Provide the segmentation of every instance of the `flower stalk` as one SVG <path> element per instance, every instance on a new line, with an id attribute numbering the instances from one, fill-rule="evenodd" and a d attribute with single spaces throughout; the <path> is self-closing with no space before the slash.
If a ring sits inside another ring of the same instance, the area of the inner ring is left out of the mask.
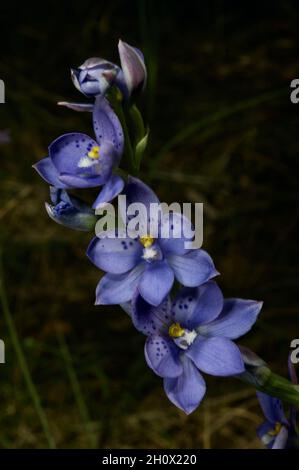
<path id="1" fill-rule="evenodd" d="M 273 372 L 264 361 L 247 348 L 241 347 L 240 348 L 245 365 L 246 371 L 236 376 L 239 379 L 252 386 L 257 390 L 277 398 L 294 406 L 299 410 L 299 385 L 293 383 L 281 376 Z"/>

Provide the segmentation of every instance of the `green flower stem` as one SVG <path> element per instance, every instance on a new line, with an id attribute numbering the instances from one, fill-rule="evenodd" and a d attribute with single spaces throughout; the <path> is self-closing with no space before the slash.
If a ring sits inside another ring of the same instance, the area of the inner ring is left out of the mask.
<path id="1" fill-rule="evenodd" d="M 128 106 L 126 110 L 125 110 L 129 117 L 131 125 L 132 125 L 134 138 L 135 140 L 135 144 L 136 144 L 141 140 L 143 139 L 146 133 L 143 119 L 141 114 L 139 110 L 135 104 Z"/>
<path id="2" fill-rule="evenodd" d="M 299 409 L 299 385 L 292 384 L 290 381 L 272 372 L 265 364 L 257 366 L 248 366 L 246 372 L 237 376 L 236 377 L 260 391 L 277 398 L 294 406 Z"/>
<path id="3" fill-rule="evenodd" d="M 127 160 L 129 164 L 129 168 L 132 174 L 136 174 L 137 170 L 136 165 L 134 153 L 132 146 L 130 137 L 126 121 L 124 112 L 122 107 L 120 104 L 117 114 L 121 123 L 123 129 L 124 135 L 124 153 Z"/>
<path id="4" fill-rule="evenodd" d="M 49 448 L 54 449 L 56 448 L 55 442 L 51 434 L 47 418 L 42 407 L 40 398 L 36 388 L 33 382 L 27 362 L 22 349 L 21 345 L 15 326 L 9 307 L 4 282 L 1 251 L 0 253 L 0 300 L 4 316 L 7 323 L 12 343 L 15 350 L 19 365 L 23 375 L 37 415 L 40 421 Z"/>
<path id="5" fill-rule="evenodd" d="M 129 128 L 133 137 L 134 151 L 134 162 L 136 173 L 139 173 L 141 162 L 146 148 L 148 144 L 149 128 L 145 129 L 143 118 L 140 111 L 135 104 L 131 104 L 124 107 L 125 115 L 129 124 Z"/>
<path id="6" fill-rule="evenodd" d="M 282 400 L 294 405 L 299 409 L 299 385 L 292 384 L 291 382 L 284 378 L 272 372 L 271 372 L 268 377 L 263 387 L 266 392 L 267 393 L 282 399 Z"/>

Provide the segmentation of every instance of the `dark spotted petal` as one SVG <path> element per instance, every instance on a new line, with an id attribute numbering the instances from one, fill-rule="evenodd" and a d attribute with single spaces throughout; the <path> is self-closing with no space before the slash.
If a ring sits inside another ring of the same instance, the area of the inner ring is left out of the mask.
<path id="1" fill-rule="evenodd" d="M 179 323 L 190 330 L 196 328 L 200 325 L 208 323 L 217 318 L 221 311 L 223 306 L 223 297 L 220 289 L 215 281 L 210 281 L 197 288 L 182 288 L 178 293 L 174 300 L 172 308 L 172 313 L 174 321 Z"/>
<path id="2" fill-rule="evenodd" d="M 124 137 L 122 127 L 118 118 L 107 100 L 104 97 L 100 96 L 96 98 L 93 111 L 93 118 L 94 130 L 97 140 L 100 145 L 104 142 L 107 141 L 113 144 L 115 151 L 119 158 L 120 158 L 123 152 L 124 144 Z"/>
<path id="3" fill-rule="evenodd" d="M 134 298 L 132 302 L 132 320 L 135 327 L 141 332 L 147 335 L 157 334 L 158 332 L 166 334 L 168 333 L 168 329 L 172 321 L 171 317 L 170 312 L 171 301 L 169 296 L 157 307 L 153 306 L 144 300 L 140 294 L 138 293 Z"/>
<path id="4" fill-rule="evenodd" d="M 92 262 L 99 268 L 112 274 L 120 274 L 125 273 L 135 267 L 141 258 L 142 250 L 142 246 L 138 240 L 134 240 L 130 238 L 107 238 L 114 233 L 109 234 L 108 232 L 106 238 L 101 238 L 95 237 L 91 242 L 87 250 L 87 255 Z"/>
<path id="5" fill-rule="evenodd" d="M 92 147 L 98 146 L 98 143 L 85 134 L 81 133 L 69 133 L 59 137 L 50 144 L 49 149 L 49 156 L 52 162 L 59 173 L 60 174 L 65 173 L 72 174 L 76 174 L 78 170 L 78 166 L 80 161 L 83 157 L 87 156 Z"/>
<path id="6" fill-rule="evenodd" d="M 145 357 L 148 365 L 155 373 L 161 377 L 176 377 L 180 375 L 183 370 L 179 355 L 179 350 L 169 338 L 157 334 L 148 338 L 145 345 Z"/>

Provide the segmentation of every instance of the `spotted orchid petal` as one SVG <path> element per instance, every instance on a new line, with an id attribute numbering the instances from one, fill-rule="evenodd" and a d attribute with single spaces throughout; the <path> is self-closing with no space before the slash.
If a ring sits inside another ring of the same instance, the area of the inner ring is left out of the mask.
<path id="1" fill-rule="evenodd" d="M 58 172 L 60 181 L 64 183 L 66 187 L 73 188 L 85 188 L 98 186 L 104 184 L 110 177 L 115 161 L 116 156 L 113 145 L 106 141 L 99 147 L 97 142 L 86 135 L 81 133 L 70 133 L 62 136 L 55 140 L 49 147 L 49 155 L 53 164 Z M 99 149 L 99 158 L 88 158 L 93 149 Z"/>
<path id="2" fill-rule="evenodd" d="M 80 167 L 80 161 L 86 156 L 86 159 L 90 150 L 98 145 L 96 141 L 85 134 L 81 133 L 68 133 L 59 137 L 50 144 L 49 149 L 49 155 L 55 167 L 60 174 L 62 173 L 77 174 L 79 168 L 83 171 L 83 166 Z"/>
<path id="3" fill-rule="evenodd" d="M 179 353 L 173 342 L 166 337 L 156 334 L 148 338 L 145 344 L 145 356 L 147 363 L 151 369 L 153 369 L 155 373 L 161 377 L 177 377 L 182 374 L 183 368 L 180 360 Z"/>
<path id="4" fill-rule="evenodd" d="M 142 204 L 146 212 L 145 216 L 149 220 L 143 220 L 144 230 L 147 234 L 149 230 L 149 224 L 151 221 L 150 217 L 151 211 L 151 206 L 157 208 L 160 203 L 158 198 L 151 188 L 139 179 L 131 176 L 129 176 L 126 185 L 124 189 L 123 194 L 126 199 L 119 201 L 119 210 L 123 221 L 127 224 L 130 219 L 130 215 L 127 214 L 128 207 L 136 203 Z"/>
<path id="5" fill-rule="evenodd" d="M 223 296 L 221 291 L 215 281 L 210 281 L 197 288 L 183 288 L 179 291 L 172 304 L 172 316 L 174 321 L 179 323 L 190 330 L 192 330 L 203 324 L 209 325 L 211 321 L 218 317 L 223 307 Z"/>
<path id="6" fill-rule="evenodd" d="M 104 97 L 100 96 L 96 98 L 93 110 L 93 120 L 94 130 L 97 140 L 100 145 L 107 141 L 113 145 L 118 158 L 120 158 L 123 152 L 124 144 L 124 136 L 122 127 L 118 118 L 108 101 Z"/>
<path id="7" fill-rule="evenodd" d="M 159 332 L 164 334 L 168 334 L 168 329 L 172 321 L 171 314 L 171 301 L 169 295 L 159 306 L 155 307 L 144 300 L 142 296 L 138 293 L 134 297 L 132 301 L 132 321 L 137 330 L 141 332 L 146 335 L 153 335 Z"/>
<path id="8" fill-rule="evenodd" d="M 124 238 L 111 238 L 114 236 L 114 232 L 108 232 L 105 237 L 98 238 L 98 237 L 93 238 L 87 250 L 87 255 L 92 262 L 99 268 L 111 274 L 123 274 L 135 267 L 140 260 L 142 251 L 142 245 L 136 240 L 124 236 Z"/>
<path id="9" fill-rule="evenodd" d="M 163 214 L 161 221 L 159 242 L 161 246 L 166 257 L 170 255 L 183 255 L 187 253 L 190 249 L 186 248 L 185 244 L 193 239 L 194 235 L 192 223 L 187 217 L 180 213 L 172 212 Z"/>

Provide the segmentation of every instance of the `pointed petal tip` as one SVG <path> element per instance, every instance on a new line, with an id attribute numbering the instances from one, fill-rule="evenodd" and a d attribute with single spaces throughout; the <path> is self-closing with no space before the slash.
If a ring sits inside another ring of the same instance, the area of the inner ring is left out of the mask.
<path id="1" fill-rule="evenodd" d="M 212 270 L 211 268 L 210 276 L 208 280 L 205 282 L 208 282 L 213 281 L 215 277 L 219 276 L 222 274 L 219 271 L 214 268 Z M 215 280 L 214 282 L 216 282 Z"/>
<path id="2" fill-rule="evenodd" d="M 96 204 L 97 203 L 93 203 L 92 207 L 95 211 L 102 210 L 104 209 L 107 204 L 109 204 L 109 202 L 103 202 Z"/>
<path id="3" fill-rule="evenodd" d="M 252 305 L 253 306 L 255 306 L 257 310 L 257 314 L 260 313 L 261 310 L 263 306 L 264 302 L 264 301 L 249 300 L 248 303 Z"/>
<path id="4" fill-rule="evenodd" d="M 119 38 L 118 43 L 118 48 L 121 47 L 122 47 L 126 44 L 123 40 Z"/>
<path id="5" fill-rule="evenodd" d="M 255 303 L 258 308 L 258 313 L 260 312 L 264 304 L 264 301 L 255 301 Z"/>
<path id="6" fill-rule="evenodd" d="M 78 69 L 74 68 L 70 68 L 70 72 L 72 80 L 77 79 L 78 71 Z"/>
<path id="7" fill-rule="evenodd" d="M 31 165 L 32 168 L 39 174 L 40 174 L 38 168 L 38 166 L 39 162 L 34 163 L 36 164 Z"/>
<path id="8" fill-rule="evenodd" d="M 191 415 L 199 406 L 201 404 L 199 403 L 195 405 L 185 407 L 184 408 L 182 404 L 178 404 L 178 403 L 174 405 L 178 408 L 179 413 L 182 413 L 187 416 Z"/>
<path id="9" fill-rule="evenodd" d="M 188 409 L 184 409 L 182 410 L 184 413 L 185 414 L 188 416 L 196 410 L 197 406 L 194 408 L 193 407 L 189 409 L 188 407 Z"/>
<path id="10" fill-rule="evenodd" d="M 47 213 L 50 218 L 54 218 L 53 210 L 54 206 L 46 202 L 45 203 L 45 208 Z"/>

